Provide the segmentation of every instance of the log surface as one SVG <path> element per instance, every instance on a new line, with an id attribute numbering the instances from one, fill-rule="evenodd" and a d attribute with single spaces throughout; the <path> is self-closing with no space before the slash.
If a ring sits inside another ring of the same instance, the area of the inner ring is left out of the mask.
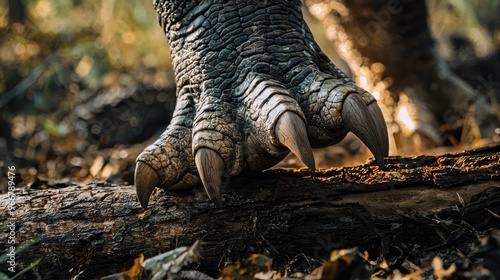
<path id="1" fill-rule="evenodd" d="M 500 214 L 500 145 L 457 153 L 437 156 L 387 157 L 385 170 L 380 170 L 373 161 L 359 166 L 315 171 L 298 171 L 272 170 L 260 173 L 245 173 L 228 181 L 223 190 L 224 207 L 218 210 L 208 199 L 201 187 L 183 192 L 155 191 L 148 210 L 143 210 L 137 202 L 134 186 L 119 186 L 103 182 L 96 182 L 86 185 L 63 183 L 42 188 L 40 183 L 16 191 L 16 211 L 12 218 L 7 211 L 8 195 L 0 196 L 0 217 L 7 222 L 14 221 L 16 225 L 16 245 L 37 237 L 39 241 L 17 256 L 18 266 L 20 270 L 38 258 L 44 257 L 38 272 L 47 279 L 67 278 L 80 274 L 79 279 L 92 279 L 122 271 L 131 265 L 134 258 L 143 253 L 148 257 L 185 245 L 189 245 L 198 239 L 203 239 L 203 259 L 197 269 L 215 276 L 221 267 L 251 253 L 264 253 L 273 258 L 276 268 L 292 265 L 298 269 L 326 257 L 332 249 L 358 246 L 361 251 L 367 250 L 376 257 L 410 251 L 417 246 L 422 250 L 437 248 L 458 249 L 465 253 L 471 251 L 481 232 L 500 227 L 500 221 L 495 214 Z M 0 242 L 0 249 L 5 252 L 8 248 L 6 243 Z M 2 263 L 2 271 L 7 271 Z"/>

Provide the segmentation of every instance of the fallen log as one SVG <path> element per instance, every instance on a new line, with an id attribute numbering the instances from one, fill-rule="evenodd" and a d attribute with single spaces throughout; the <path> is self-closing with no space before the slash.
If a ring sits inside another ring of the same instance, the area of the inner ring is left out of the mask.
<path id="1" fill-rule="evenodd" d="M 79 275 L 79 279 L 91 279 L 125 270 L 140 253 L 149 257 L 201 239 L 203 243 L 203 258 L 197 269 L 213 276 L 225 265 L 253 253 L 263 253 L 274 259 L 274 266 L 280 269 L 311 269 L 311 265 L 318 263 L 333 249 L 357 246 L 375 258 L 397 256 L 416 262 L 428 260 L 421 255 L 433 252 L 446 252 L 451 259 L 470 252 L 482 234 L 493 228 L 500 228 L 500 145 L 439 156 L 388 157 L 383 171 L 373 161 L 359 166 L 315 171 L 270 170 L 260 173 L 245 173 L 226 182 L 223 191 L 224 208 L 216 209 L 201 188 L 180 192 L 157 190 L 153 196 L 148 210 L 143 210 L 137 202 L 134 186 L 120 186 L 98 181 L 85 185 L 63 183 L 42 189 L 39 183 L 17 190 L 15 209 L 11 217 L 8 211 L 9 196 L 1 195 L 0 216 L 8 223 L 15 222 L 15 246 L 37 237 L 37 242 L 16 256 L 16 268 L 20 270 L 36 259 L 44 258 L 37 271 L 46 279 L 66 279 Z M 0 250 L 8 252 L 10 244 L 1 241 Z M 2 271 L 11 275 L 6 268 L 2 264 Z"/>

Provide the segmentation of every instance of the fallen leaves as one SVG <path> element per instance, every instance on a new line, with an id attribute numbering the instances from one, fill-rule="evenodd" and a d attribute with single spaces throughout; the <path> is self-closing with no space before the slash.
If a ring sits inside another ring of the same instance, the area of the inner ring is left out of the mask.
<path id="1" fill-rule="evenodd" d="M 257 254 L 252 254 L 246 259 L 242 262 L 227 266 L 222 270 L 220 280 L 234 280 L 257 279 L 253 277 L 259 273 L 265 273 L 271 270 L 272 259 L 263 255 Z M 266 279 L 279 279 L 277 278 L 263 278 Z"/>
<path id="2" fill-rule="evenodd" d="M 221 270 L 219 280 L 263 280 L 284 279 L 288 280 L 365 279 L 415 280 L 430 279 L 442 280 L 451 279 L 490 279 L 499 272 L 500 249 L 500 231 L 494 229 L 489 236 L 483 239 L 480 246 L 468 256 L 464 256 L 464 261 L 455 263 L 438 256 L 429 259 L 426 265 L 419 265 L 414 263 L 402 256 L 391 263 L 384 259 L 370 260 L 367 252 L 362 253 L 356 248 L 334 250 L 323 264 L 309 274 L 297 273 L 289 275 L 285 272 L 283 276 L 279 271 L 272 270 L 272 258 L 261 254 L 253 254 L 240 262 L 228 265 Z M 184 270 L 185 266 L 201 261 L 201 241 L 196 241 L 192 246 L 178 248 L 145 260 L 142 255 L 135 259 L 132 267 L 124 272 L 100 278 L 104 280 L 135 280 L 184 279 L 213 280 L 215 279 L 201 272 L 193 270 Z"/>
<path id="3" fill-rule="evenodd" d="M 148 259 L 144 261 L 144 257 L 142 254 L 134 260 L 134 265 L 128 270 L 124 272 L 104 277 L 100 280 L 138 280 L 147 279 L 156 280 L 167 279 L 170 274 L 179 274 L 184 266 L 197 262 L 201 259 L 201 246 L 199 241 L 196 241 L 191 247 L 181 247 L 156 256 Z M 198 279 L 203 277 L 197 277 Z"/>

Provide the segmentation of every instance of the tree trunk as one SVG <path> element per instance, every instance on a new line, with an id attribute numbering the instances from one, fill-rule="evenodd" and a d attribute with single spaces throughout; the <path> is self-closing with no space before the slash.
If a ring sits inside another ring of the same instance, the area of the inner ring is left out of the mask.
<path id="1" fill-rule="evenodd" d="M 353 74 L 355 82 L 369 92 L 379 95 L 378 103 L 382 108 L 387 122 L 397 124 L 404 134 L 418 133 L 425 138 L 424 143 L 430 146 L 440 146 L 442 142 L 452 136 L 458 139 L 463 131 L 461 123 L 456 121 L 466 119 L 469 114 L 473 117 L 483 137 L 493 137 L 498 121 L 490 102 L 478 90 L 478 73 L 474 74 L 475 83 L 472 87 L 454 74 L 440 56 L 435 48 L 428 22 L 428 8 L 425 0 L 408 1 L 364 0 L 339 0 L 334 6 L 330 0 L 306 0 L 306 5 L 311 13 L 323 25 L 327 36 L 338 49 L 338 53 L 348 64 Z M 406 127 L 398 116 L 401 110 L 409 110 L 415 126 Z M 403 143 L 396 143 L 399 148 L 410 147 L 406 136 Z M 444 124 L 456 124 L 447 126 L 445 133 L 448 137 L 442 137 L 443 132 L 440 126 Z M 473 143 L 463 135 L 462 144 Z M 472 112 L 471 103 L 475 106 Z"/>
<path id="2" fill-rule="evenodd" d="M 223 189 L 224 208 L 216 209 L 201 188 L 183 192 L 157 191 L 153 196 L 148 211 L 143 210 L 137 202 L 134 186 L 118 186 L 101 181 L 82 186 L 66 183 L 45 187 L 43 182 L 34 182 L 30 188 L 18 189 L 14 216 L 9 216 L 7 195 L 2 195 L 0 213 L 9 222 L 15 222 L 16 247 L 29 240 L 38 237 L 38 241 L 16 257 L 18 271 L 37 259 L 43 257 L 39 272 L 47 279 L 67 278 L 81 273 L 80 279 L 95 278 L 124 270 L 132 264 L 132 260 L 143 252 L 147 258 L 183 245 L 189 245 L 198 239 L 203 240 L 203 258 L 197 269 L 215 276 L 222 265 L 253 253 L 264 253 L 273 258 L 275 267 L 283 269 L 286 264 L 295 269 L 305 269 L 316 260 L 324 259 L 332 249 L 358 246 L 361 251 L 369 251 L 374 258 L 405 254 L 410 260 L 417 245 L 421 252 L 438 249 L 456 251 L 466 254 L 472 250 L 470 244 L 476 244 L 481 232 L 500 225 L 500 221 L 495 213 L 500 215 L 500 145 L 458 153 L 435 156 L 421 156 L 409 158 L 391 157 L 387 159 L 385 170 L 381 170 L 372 162 L 359 166 L 315 171 L 296 171 L 274 170 L 258 173 L 247 173 L 232 179 Z M 7 242 L 1 242 L 0 249 L 7 252 Z"/>

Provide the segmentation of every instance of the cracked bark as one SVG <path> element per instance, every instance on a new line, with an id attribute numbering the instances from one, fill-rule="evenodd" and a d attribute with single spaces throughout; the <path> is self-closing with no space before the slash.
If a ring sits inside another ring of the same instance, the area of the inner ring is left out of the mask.
<path id="1" fill-rule="evenodd" d="M 126 269 L 141 252 L 149 257 L 182 245 L 189 245 L 197 239 L 204 240 L 203 260 L 197 269 L 215 276 L 224 264 L 256 252 L 265 253 L 272 257 L 276 266 L 281 267 L 301 253 L 316 259 L 325 258 L 331 249 L 357 246 L 370 252 L 373 256 L 399 254 L 398 249 L 420 247 L 422 251 L 432 248 L 458 248 L 466 254 L 471 250 L 470 245 L 477 243 L 477 235 L 491 228 L 500 228 L 500 220 L 490 213 L 500 214 L 500 145 L 492 147 L 438 156 L 421 156 L 410 158 L 391 157 L 387 159 L 386 168 L 382 171 L 372 162 L 359 166 L 317 171 L 269 171 L 261 173 L 246 173 L 232 179 L 223 187 L 224 208 L 216 209 L 201 187 L 182 192 L 155 191 L 148 211 L 143 210 L 137 201 L 134 186 L 119 186 L 99 181 L 81 187 L 70 183 L 40 189 L 38 182 L 28 189 L 19 189 L 14 220 L 8 217 L 6 196 L 2 195 L 0 213 L 10 221 L 15 221 L 17 244 L 36 237 L 40 240 L 17 257 L 19 269 L 38 258 L 44 257 L 39 271 L 46 278 L 67 278 L 81 272 L 80 279 L 96 278 Z M 459 225 L 462 234 L 457 237 L 454 225 Z M 1 242 L 0 249 L 5 252 L 8 244 Z M 446 235 L 446 242 L 439 236 L 438 231 Z M 466 202 L 462 206 L 457 193 Z M 294 266 L 307 265 L 298 261 Z"/>

